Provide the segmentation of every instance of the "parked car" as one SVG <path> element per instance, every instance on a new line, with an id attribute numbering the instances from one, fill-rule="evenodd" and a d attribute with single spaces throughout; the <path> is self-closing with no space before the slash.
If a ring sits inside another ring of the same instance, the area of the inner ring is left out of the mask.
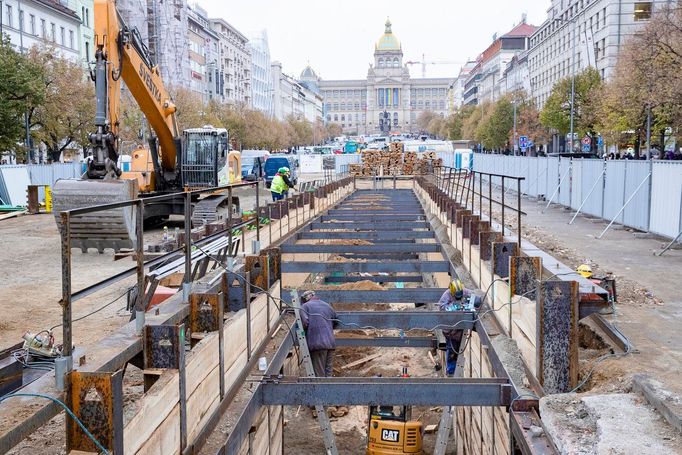
<path id="1" fill-rule="evenodd" d="M 265 176 L 265 182 L 266 188 L 269 188 L 274 176 L 281 167 L 288 167 L 291 171 L 291 178 L 292 183 L 297 184 L 297 163 L 295 157 L 281 156 L 270 156 L 270 158 L 266 161 L 264 166 Z"/>
<path id="2" fill-rule="evenodd" d="M 254 181 L 262 179 L 265 177 L 265 157 L 242 157 L 242 179 L 246 181 Z"/>

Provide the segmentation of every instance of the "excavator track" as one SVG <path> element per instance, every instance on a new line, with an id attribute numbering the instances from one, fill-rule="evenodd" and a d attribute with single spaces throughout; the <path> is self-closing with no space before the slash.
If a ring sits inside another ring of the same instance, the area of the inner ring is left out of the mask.
<path id="1" fill-rule="evenodd" d="M 213 194 L 199 200 L 194 206 L 191 219 L 193 226 L 199 226 L 213 222 L 227 220 L 228 218 L 229 202 L 227 194 Z M 239 214 L 239 198 L 232 196 L 232 203 L 233 217 Z"/>
<path id="2" fill-rule="evenodd" d="M 116 209 L 99 211 L 81 215 L 72 216 L 70 220 L 70 239 L 72 248 L 80 248 L 84 254 L 91 248 L 97 249 L 101 254 L 106 249 L 112 249 L 116 252 L 122 249 L 135 247 L 135 223 L 134 206 Z M 59 179 L 53 187 L 53 210 L 59 230 L 64 232 L 59 213 L 66 210 L 125 201 L 137 198 L 137 188 L 134 180 L 99 180 Z"/>

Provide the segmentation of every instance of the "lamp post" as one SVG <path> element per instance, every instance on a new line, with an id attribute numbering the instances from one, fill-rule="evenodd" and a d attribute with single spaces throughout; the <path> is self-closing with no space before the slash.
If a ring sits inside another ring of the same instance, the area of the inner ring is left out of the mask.
<path id="1" fill-rule="evenodd" d="M 571 85 L 570 108 L 570 147 L 570 152 L 573 153 L 574 149 L 574 112 L 575 90 L 575 51 L 576 45 L 575 26 L 578 16 L 577 12 L 569 21 L 559 18 L 553 19 L 556 21 L 566 23 L 572 23 L 573 27 L 571 31 L 571 46 L 572 50 L 571 63 Z"/>

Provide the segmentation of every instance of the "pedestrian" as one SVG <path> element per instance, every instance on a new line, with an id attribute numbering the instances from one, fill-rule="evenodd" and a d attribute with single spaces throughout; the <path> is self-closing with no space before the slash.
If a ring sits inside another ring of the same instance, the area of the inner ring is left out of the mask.
<path id="1" fill-rule="evenodd" d="M 438 303 L 440 311 L 461 311 L 479 309 L 481 302 L 481 298 L 473 293 L 473 291 L 465 288 L 459 279 L 455 279 L 450 283 L 449 287 L 442 295 Z M 454 374 L 464 329 L 452 329 L 450 330 L 443 330 L 443 335 L 445 336 L 447 349 L 446 354 L 446 374 L 451 377 Z"/>
<path id="2" fill-rule="evenodd" d="M 285 199 L 288 195 L 288 189 L 294 189 L 294 184 L 291 180 L 291 172 L 289 168 L 288 167 L 284 167 L 279 170 L 284 170 L 284 172 L 282 176 L 282 178 L 287 186 L 287 190 L 282 194 Z"/>
<path id="3" fill-rule="evenodd" d="M 337 314 L 330 304 L 320 299 L 313 290 L 307 290 L 301 296 L 302 305 L 300 313 L 314 370 L 317 377 L 331 377 L 332 373 L 334 352 L 336 346 L 333 328 L 337 325 Z"/>
<path id="4" fill-rule="evenodd" d="M 289 187 L 286 182 L 288 181 L 291 183 L 288 179 L 288 177 L 285 181 L 286 173 L 289 168 L 283 167 L 277 170 L 277 172 L 273 178 L 270 186 L 270 190 L 272 194 L 273 201 L 277 201 L 283 199 L 287 194 Z"/>

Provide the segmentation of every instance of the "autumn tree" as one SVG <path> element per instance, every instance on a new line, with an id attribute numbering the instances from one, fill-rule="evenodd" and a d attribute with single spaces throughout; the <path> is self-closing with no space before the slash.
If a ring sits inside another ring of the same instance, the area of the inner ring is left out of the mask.
<path id="1" fill-rule="evenodd" d="M 27 112 L 43 102 L 45 93 L 43 67 L 13 50 L 8 37 L 4 34 L 0 39 L 0 152 L 11 152 L 17 159 L 22 159 L 25 155 L 26 150 L 17 144 L 23 139 L 25 132 L 25 124 L 24 117 Z"/>
<path id="2" fill-rule="evenodd" d="M 573 131 L 579 135 L 587 133 L 595 135 L 597 127 L 599 110 L 599 95 L 604 86 L 599 72 L 591 67 L 575 75 L 574 88 Z M 570 76 L 556 83 L 540 114 L 540 122 L 544 127 L 556 130 L 559 134 L 564 135 L 570 132 L 570 122 L 572 82 Z"/>
<path id="3" fill-rule="evenodd" d="M 421 131 L 428 132 L 429 125 L 434 119 L 438 117 L 437 113 L 430 111 L 424 111 L 419 114 L 416 120 L 417 125 Z"/>
<path id="4" fill-rule="evenodd" d="M 88 135 L 94 131 L 95 104 L 94 85 L 86 75 L 81 65 L 58 56 L 54 48 L 46 46 L 44 47 L 34 47 L 29 51 L 28 58 L 43 69 L 41 82 L 45 95 L 43 102 L 29 110 L 32 137 L 44 145 L 50 160 L 59 161 L 64 151 L 75 146 L 86 146 L 89 142 Z"/>

